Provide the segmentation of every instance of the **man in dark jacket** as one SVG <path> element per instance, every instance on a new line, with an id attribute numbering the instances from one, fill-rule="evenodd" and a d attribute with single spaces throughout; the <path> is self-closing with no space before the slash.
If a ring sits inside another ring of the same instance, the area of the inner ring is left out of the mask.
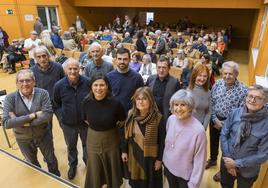
<path id="1" fill-rule="evenodd" d="M 77 148 L 78 135 L 80 138 L 82 143 L 83 151 L 83 159 L 86 165 L 87 161 L 86 145 L 87 129 L 87 125 L 83 122 L 81 114 L 81 102 L 89 92 L 89 82 L 87 78 L 83 76 L 79 75 L 79 62 L 73 58 L 69 58 L 64 64 L 64 68 L 66 75 L 65 77 L 57 82 L 54 87 L 53 103 L 56 113 L 60 113 L 60 120 L 66 144 L 67 144 L 68 156 L 69 165 L 68 178 L 71 179 L 75 178 L 78 161 L 77 156 L 78 153 Z"/>
<path id="2" fill-rule="evenodd" d="M 160 56 L 159 60 L 157 63 L 157 74 L 155 75 L 151 75 L 148 79 L 146 85 L 150 87 L 152 90 L 155 100 L 160 111 L 163 115 L 165 122 L 171 113 L 169 109 L 169 101 L 171 97 L 176 91 L 180 89 L 180 85 L 177 79 L 169 74 L 170 64 L 168 60 L 165 56 Z"/>

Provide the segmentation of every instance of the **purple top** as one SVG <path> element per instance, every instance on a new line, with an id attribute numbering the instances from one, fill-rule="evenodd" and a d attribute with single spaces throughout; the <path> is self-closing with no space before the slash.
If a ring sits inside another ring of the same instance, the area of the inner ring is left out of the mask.
<path id="1" fill-rule="evenodd" d="M 139 72 L 139 71 L 141 67 L 141 63 L 137 62 L 130 62 L 129 67 L 133 70 L 137 72 Z"/>
<path id="2" fill-rule="evenodd" d="M 171 115 L 168 119 L 166 127 L 166 135 L 164 152 L 163 157 L 163 162 L 166 168 L 174 175 L 182 178 L 188 181 L 188 188 L 199 188 L 200 184 L 203 174 L 205 168 L 207 143 L 205 130 L 201 123 L 195 118 L 193 116 L 185 120 L 179 120 L 175 115 Z"/>

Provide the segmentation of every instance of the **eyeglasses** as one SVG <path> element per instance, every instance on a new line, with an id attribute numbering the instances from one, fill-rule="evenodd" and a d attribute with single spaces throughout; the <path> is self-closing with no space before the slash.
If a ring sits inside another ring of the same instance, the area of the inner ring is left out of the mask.
<path id="1" fill-rule="evenodd" d="M 144 97 L 145 98 L 137 98 L 134 100 L 139 101 L 147 101 L 148 99 Z"/>
<path id="2" fill-rule="evenodd" d="M 257 96 L 249 95 L 245 98 L 247 98 L 247 100 L 252 100 L 259 103 L 260 102 L 261 102 L 265 99 L 263 97 Z"/>
<path id="3" fill-rule="evenodd" d="M 17 81 L 19 82 L 17 83 L 23 84 L 24 83 L 28 84 L 32 82 L 32 79 L 22 79 Z"/>

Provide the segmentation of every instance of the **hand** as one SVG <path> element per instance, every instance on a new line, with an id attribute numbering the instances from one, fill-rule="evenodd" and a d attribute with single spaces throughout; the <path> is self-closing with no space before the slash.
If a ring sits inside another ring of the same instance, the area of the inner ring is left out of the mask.
<path id="1" fill-rule="evenodd" d="M 156 171 L 160 170 L 162 166 L 162 162 L 157 160 L 156 159 L 155 163 L 154 167 L 155 165 L 155 171 Z"/>
<path id="2" fill-rule="evenodd" d="M 223 122 L 217 119 L 216 118 L 215 125 L 214 123 L 213 127 L 219 130 L 222 128 L 223 124 Z"/>
<path id="3" fill-rule="evenodd" d="M 122 153 L 121 157 L 123 162 L 127 162 L 128 160 L 128 154 L 126 153 Z"/>
<path id="4" fill-rule="evenodd" d="M 236 168 L 236 165 L 234 160 L 228 157 L 223 157 L 224 163 L 224 164 L 227 169 Z"/>
<path id="5" fill-rule="evenodd" d="M 41 111 L 37 111 L 36 114 L 36 118 L 40 117 L 41 116 L 43 112 Z"/>
<path id="6" fill-rule="evenodd" d="M 14 112 L 9 112 L 9 117 L 10 115 L 11 119 L 16 118 L 16 116 Z"/>
<path id="7" fill-rule="evenodd" d="M 231 169 L 227 169 L 227 172 L 233 176 L 235 176 L 236 178 L 237 174 L 236 169 L 234 168 L 229 168 Z"/>

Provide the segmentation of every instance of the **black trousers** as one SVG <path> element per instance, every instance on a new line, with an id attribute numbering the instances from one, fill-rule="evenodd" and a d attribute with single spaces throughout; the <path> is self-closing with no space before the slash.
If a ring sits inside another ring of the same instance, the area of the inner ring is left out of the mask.
<path id="1" fill-rule="evenodd" d="M 54 153 L 53 139 L 50 134 L 48 130 L 47 132 L 42 138 L 34 139 L 21 140 L 19 139 L 16 140 L 19 147 L 23 155 L 27 161 L 39 167 L 41 167 L 41 166 L 37 158 L 37 151 L 38 146 L 45 159 L 47 163 L 48 171 L 60 177 L 60 173 L 58 169 L 58 162 Z"/>
<path id="2" fill-rule="evenodd" d="M 178 177 L 174 175 L 165 167 L 164 168 L 164 173 L 167 179 L 169 186 L 169 188 L 188 188 L 188 181 L 182 178 Z"/>
<path id="3" fill-rule="evenodd" d="M 15 71 L 15 66 L 16 62 L 22 61 L 26 60 L 25 56 L 22 54 L 21 54 L 12 53 L 8 55 L 7 58 L 8 61 L 11 66 L 12 70 Z"/>
<path id="4" fill-rule="evenodd" d="M 213 124 L 211 120 L 209 127 L 210 133 L 210 159 L 214 161 L 217 161 L 217 159 L 219 151 L 219 142 L 221 129 L 219 130 L 215 128 L 214 127 L 214 122 Z"/>
<path id="5" fill-rule="evenodd" d="M 253 184 L 256 180 L 258 176 L 257 176 L 250 178 L 246 178 L 240 175 L 238 171 L 237 176 L 238 177 L 235 177 L 228 173 L 226 167 L 225 168 L 224 163 L 222 159 L 221 161 L 221 165 L 220 169 L 221 177 L 221 184 L 222 188 L 233 188 L 234 186 L 234 182 L 237 178 L 237 188 L 251 188 Z"/>
<path id="6" fill-rule="evenodd" d="M 78 152 L 77 147 L 78 137 L 79 135 L 82 143 L 83 155 L 83 160 L 86 165 L 87 163 L 87 150 L 86 146 L 87 134 L 87 128 L 85 125 L 84 127 L 80 126 L 69 126 L 62 124 L 63 134 L 64 132 L 64 138 L 67 146 L 68 154 L 68 159 L 69 165 L 71 168 L 75 168 L 77 166 L 78 162 L 78 157 L 77 159 Z"/>

